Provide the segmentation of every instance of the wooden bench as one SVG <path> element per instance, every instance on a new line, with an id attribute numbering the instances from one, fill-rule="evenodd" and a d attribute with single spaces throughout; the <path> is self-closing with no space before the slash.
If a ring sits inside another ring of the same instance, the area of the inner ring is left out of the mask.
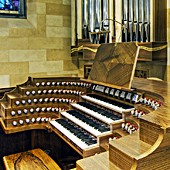
<path id="1" fill-rule="evenodd" d="M 8 156 L 4 156 L 3 159 L 3 160 L 6 170 L 61 170 L 61 169 L 52 158 L 48 156 L 45 152 L 40 149 L 34 149 L 29 151 L 13 154 Z"/>

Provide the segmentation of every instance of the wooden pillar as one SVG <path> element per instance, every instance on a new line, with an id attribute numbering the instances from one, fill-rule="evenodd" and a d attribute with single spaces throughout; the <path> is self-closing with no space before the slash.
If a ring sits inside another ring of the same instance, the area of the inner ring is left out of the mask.
<path id="1" fill-rule="evenodd" d="M 150 1 L 151 11 L 150 9 L 151 13 L 150 19 L 151 25 L 151 42 L 158 41 L 167 41 L 167 0 L 152 0 Z"/>

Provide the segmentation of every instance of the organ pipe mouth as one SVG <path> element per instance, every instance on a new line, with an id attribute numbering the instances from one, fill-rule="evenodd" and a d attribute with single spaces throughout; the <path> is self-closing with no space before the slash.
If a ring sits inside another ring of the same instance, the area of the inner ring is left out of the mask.
<path id="1" fill-rule="evenodd" d="M 102 23 L 107 20 L 109 20 L 117 23 L 121 25 L 121 29 L 124 30 L 122 29 L 128 30 L 128 29 L 125 24 L 123 24 L 118 21 L 111 18 L 105 18 L 107 19 L 103 19 L 100 23 L 100 26 L 99 31 L 95 32 L 90 32 L 89 34 L 90 40 L 91 42 L 91 35 L 94 34 L 99 34 L 110 33 L 110 28 L 108 23 L 108 27 L 107 30 L 102 30 Z M 115 46 L 117 45 L 116 43 Z"/>
<path id="2" fill-rule="evenodd" d="M 110 27 L 108 25 L 108 30 L 104 31 L 102 29 L 102 23 L 106 20 L 110 20 L 117 23 L 121 25 L 122 28 L 129 29 L 124 25 L 126 24 L 123 24 L 116 20 L 109 18 L 107 18 L 103 20 L 100 22 L 100 27 L 98 32 L 92 32 L 89 34 L 103 33 L 108 32 Z"/>
<path id="3" fill-rule="evenodd" d="M 119 24 L 120 24 L 122 28 L 129 29 L 124 25 L 126 24 L 123 24 L 118 21 L 111 18 L 107 18 L 105 19 L 100 22 L 100 31 L 102 31 L 102 23 L 106 20 L 110 20 Z M 109 26 L 108 29 L 109 31 Z"/>

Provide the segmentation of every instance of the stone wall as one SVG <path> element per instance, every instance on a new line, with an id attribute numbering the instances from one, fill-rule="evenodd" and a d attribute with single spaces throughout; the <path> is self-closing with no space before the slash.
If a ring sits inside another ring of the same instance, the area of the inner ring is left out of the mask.
<path id="1" fill-rule="evenodd" d="M 71 4 L 70 0 L 27 0 L 27 19 L 8 19 L 0 18 L 0 84 L 0 88 L 12 86 L 15 86 L 24 82 L 27 80 L 28 76 L 36 77 L 59 76 L 75 76 L 79 75 L 79 73 L 77 65 L 77 61 L 72 61 L 72 58 L 70 54 L 71 40 Z"/>
<path id="2" fill-rule="evenodd" d="M 12 86 L 15 86 L 24 82 L 27 80 L 28 76 L 36 77 L 59 76 L 83 76 L 83 66 L 84 62 L 80 59 L 78 64 L 77 60 L 72 58 L 70 54 L 71 40 L 71 0 L 27 0 L 27 19 L 8 19 L 0 18 L 0 84 L 0 88 Z M 158 62 L 154 63 L 156 69 L 151 67 L 153 73 L 156 73 L 161 67 L 161 71 L 159 77 L 165 80 L 167 74 L 167 81 L 170 81 L 170 12 L 170 1 L 167 1 L 167 37 L 168 47 L 167 66 L 166 70 L 166 63 L 160 63 Z M 144 68 L 150 63 L 141 63 L 136 66 L 139 68 Z M 155 76 L 154 74 L 149 76 Z"/>

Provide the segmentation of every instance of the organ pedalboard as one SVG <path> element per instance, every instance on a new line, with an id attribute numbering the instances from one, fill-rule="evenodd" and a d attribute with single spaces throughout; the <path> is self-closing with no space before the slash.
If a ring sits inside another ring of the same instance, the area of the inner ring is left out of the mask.
<path id="1" fill-rule="evenodd" d="M 29 77 L 28 81 L 22 85 L 18 85 L 13 91 L 6 93 L 1 102 L 1 118 L 2 116 L 1 124 L 6 134 L 7 133 L 13 133 L 33 129 L 48 129 L 48 132 L 54 131 L 59 136 L 82 156 L 83 158 L 108 150 L 109 142 L 131 134 L 137 132 L 139 129 L 139 119 L 152 111 L 157 110 L 158 107 L 162 106 L 161 98 L 150 94 L 140 92 L 134 89 L 130 90 L 101 84 L 91 83 L 79 78 L 64 78 L 60 77 L 54 78 L 33 78 Z"/>

